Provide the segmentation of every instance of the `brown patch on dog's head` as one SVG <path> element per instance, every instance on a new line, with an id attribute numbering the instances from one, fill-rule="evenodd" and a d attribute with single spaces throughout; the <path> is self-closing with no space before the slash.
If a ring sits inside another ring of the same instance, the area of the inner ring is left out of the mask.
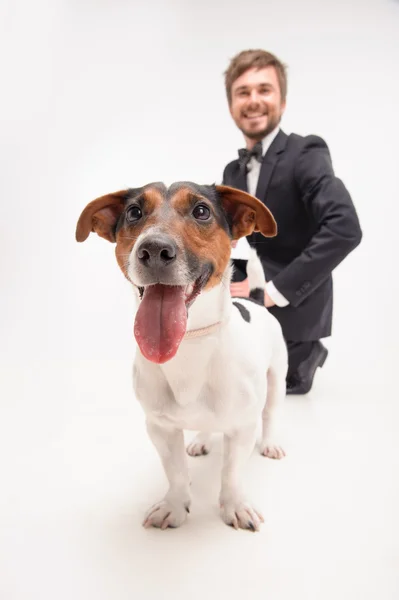
<path id="1" fill-rule="evenodd" d="M 231 248 L 231 239 L 237 239 L 249 235 L 254 231 L 259 231 L 267 237 L 275 236 L 277 232 L 276 222 L 268 208 L 256 198 L 240 190 L 225 186 L 200 186 L 190 183 L 181 183 L 172 185 L 170 190 L 172 206 L 179 215 L 186 216 L 184 220 L 177 219 L 173 229 L 174 233 L 183 240 L 184 247 L 203 262 L 208 262 L 212 267 L 212 274 L 206 286 L 208 290 L 219 282 L 230 260 Z M 209 211 L 209 219 L 192 218 L 196 210 L 202 212 L 202 208 Z"/>
<path id="2" fill-rule="evenodd" d="M 225 211 L 229 214 L 232 221 L 232 235 L 233 239 L 238 239 L 242 237 L 250 235 L 253 231 L 260 232 L 266 237 L 273 237 L 277 235 L 277 225 L 271 212 L 263 203 L 253 196 L 243 191 L 228 186 L 220 185 L 216 189 L 221 198 Z"/>
<path id="3" fill-rule="evenodd" d="M 95 232 L 101 237 L 111 242 L 115 242 L 115 226 L 120 216 L 123 212 L 128 190 L 123 190 L 105 195 L 94 200 L 87 205 L 81 214 L 78 221 L 76 229 L 76 239 L 79 243 L 85 241 L 91 232 Z"/>
<path id="4" fill-rule="evenodd" d="M 171 206 L 180 217 L 173 226 L 173 232 L 182 241 L 182 245 L 191 256 L 197 258 L 201 263 L 210 265 L 211 274 L 204 289 L 210 289 L 219 283 L 229 261 L 231 250 L 231 242 L 229 226 L 222 208 L 218 202 L 213 190 L 210 186 L 198 186 L 188 183 L 186 184 L 174 184 L 170 190 L 171 196 L 170 200 Z"/>
<path id="5" fill-rule="evenodd" d="M 188 182 L 174 183 L 168 190 L 163 184 L 151 184 L 138 189 L 124 190 L 103 196 L 90 203 L 81 214 L 76 228 L 76 239 L 81 242 L 85 240 L 91 231 L 112 242 L 116 242 L 116 258 L 123 273 L 128 277 L 128 262 L 137 238 L 148 229 L 155 226 L 157 231 L 167 235 L 175 241 L 181 256 L 179 260 L 185 261 L 188 273 L 197 274 L 201 269 L 209 272 L 205 287 L 209 289 L 219 283 L 229 263 L 231 251 L 231 241 L 258 231 L 268 237 L 276 235 L 277 229 L 276 224 L 269 210 L 258 200 L 245 192 L 226 186 L 203 186 Z"/>
<path id="6" fill-rule="evenodd" d="M 161 186 L 155 185 L 150 185 L 139 189 L 130 191 L 125 208 L 125 213 L 118 223 L 116 234 L 116 240 L 117 244 L 115 250 L 117 262 L 125 276 L 129 279 L 127 271 L 128 265 L 128 260 L 138 237 L 147 229 L 158 221 L 164 199 L 164 190 Z M 136 219 L 135 216 L 141 213 L 142 217 Z"/>
<path id="7" fill-rule="evenodd" d="M 115 250 L 117 260 L 120 267 L 127 277 L 127 260 L 137 238 L 143 230 L 154 222 L 154 218 L 150 218 L 161 206 L 163 199 L 162 193 L 164 186 L 159 184 L 134 189 L 127 189 L 108 194 L 98 198 L 89 203 L 80 215 L 76 229 L 76 241 L 81 242 L 86 240 L 90 233 L 94 232 L 108 241 L 117 244 Z M 133 206 L 143 211 L 144 204 L 146 217 L 145 221 L 140 219 L 136 222 L 129 222 L 128 215 Z"/>
<path id="8" fill-rule="evenodd" d="M 116 235 L 118 231 L 118 222 L 123 211 L 127 211 L 134 200 L 140 206 L 145 199 L 147 212 L 152 213 L 162 202 L 163 198 L 159 184 L 154 184 L 151 186 L 135 189 L 127 189 L 107 194 L 94 200 L 87 205 L 81 214 L 78 221 L 76 229 L 76 239 L 79 243 L 85 241 L 91 232 L 95 232 L 101 237 L 111 242 L 116 242 Z"/>

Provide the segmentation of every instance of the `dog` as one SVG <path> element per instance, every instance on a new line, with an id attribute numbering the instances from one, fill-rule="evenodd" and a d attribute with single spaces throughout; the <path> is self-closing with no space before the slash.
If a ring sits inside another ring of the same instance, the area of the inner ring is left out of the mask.
<path id="1" fill-rule="evenodd" d="M 224 454 L 221 478 L 220 509 L 223 522 L 237 529 L 259 530 L 264 518 L 247 498 L 241 486 L 242 472 L 256 444 L 257 425 L 261 416 L 263 426 L 260 452 L 264 456 L 280 460 L 285 454 L 279 443 L 277 428 L 278 413 L 284 399 L 287 368 L 287 352 L 280 325 L 264 306 L 248 299 L 232 299 L 230 294 L 231 264 L 230 258 L 232 242 L 255 231 L 269 237 L 277 235 L 276 222 L 268 209 L 258 200 L 245 192 L 226 186 L 177 182 L 168 187 L 161 183 L 110 193 L 89 203 L 80 215 L 76 230 L 76 240 L 83 243 L 92 231 L 115 245 L 116 259 L 124 275 L 133 285 L 137 299 L 134 334 L 138 347 L 133 368 L 134 393 L 144 409 L 148 434 L 159 454 L 169 483 L 169 490 L 161 501 L 150 508 L 143 522 L 145 527 L 172 528 L 182 525 L 188 515 L 191 501 L 188 462 L 184 441 L 184 430 L 200 431 L 186 450 L 192 456 L 206 454 L 210 449 L 212 432 L 221 432 L 224 437 Z M 253 254 L 247 266 L 251 287 L 263 296 L 265 280 L 260 260 Z"/>

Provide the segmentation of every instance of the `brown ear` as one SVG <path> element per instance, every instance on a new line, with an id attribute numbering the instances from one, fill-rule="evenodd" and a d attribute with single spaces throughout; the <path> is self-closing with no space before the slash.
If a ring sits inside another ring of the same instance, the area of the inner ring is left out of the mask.
<path id="1" fill-rule="evenodd" d="M 216 189 L 221 198 L 223 206 L 228 214 L 232 217 L 233 223 L 233 239 L 238 239 L 242 237 L 250 235 L 253 231 L 259 231 L 266 237 L 273 237 L 277 235 L 277 224 L 270 210 L 261 202 L 256 198 L 246 192 L 227 186 L 217 184 Z"/>
<path id="2" fill-rule="evenodd" d="M 91 232 L 95 232 L 100 236 L 111 242 L 115 242 L 114 228 L 124 208 L 126 196 L 129 190 L 123 190 L 97 198 L 89 203 L 80 215 L 76 229 L 76 239 L 79 243 L 85 241 Z"/>

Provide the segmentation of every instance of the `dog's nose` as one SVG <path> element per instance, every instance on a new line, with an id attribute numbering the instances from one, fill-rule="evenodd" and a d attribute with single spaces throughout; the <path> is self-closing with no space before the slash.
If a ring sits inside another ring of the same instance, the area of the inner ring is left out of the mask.
<path id="1" fill-rule="evenodd" d="M 139 260 L 144 266 L 153 267 L 164 267 L 176 260 L 177 252 L 177 248 L 174 242 L 167 236 L 158 235 L 156 236 L 149 236 L 141 242 L 137 250 L 137 255 Z"/>

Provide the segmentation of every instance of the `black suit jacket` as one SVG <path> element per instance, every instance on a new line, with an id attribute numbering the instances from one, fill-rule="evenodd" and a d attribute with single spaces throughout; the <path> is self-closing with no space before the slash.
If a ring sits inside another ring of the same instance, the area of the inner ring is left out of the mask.
<path id="1" fill-rule="evenodd" d="M 269 310 L 280 322 L 286 340 L 299 341 L 316 340 L 331 335 L 332 317 L 332 271 L 361 241 L 362 234 L 356 212 L 350 196 L 341 180 L 335 176 L 328 147 L 322 138 L 313 135 L 304 137 L 295 134 L 287 135 L 280 130 L 263 159 L 256 192 L 256 196 L 270 209 L 277 223 L 278 233 L 275 238 L 265 238 L 257 232 L 248 237 L 249 244 L 256 248 L 261 259 L 267 280 L 272 280 L 278 290 L 286 297 L 290 304 L 285 308 L 274 307 Z M 224 169 L 223 184 L 247 191 L 246 177 L 235 160 Z"/>

